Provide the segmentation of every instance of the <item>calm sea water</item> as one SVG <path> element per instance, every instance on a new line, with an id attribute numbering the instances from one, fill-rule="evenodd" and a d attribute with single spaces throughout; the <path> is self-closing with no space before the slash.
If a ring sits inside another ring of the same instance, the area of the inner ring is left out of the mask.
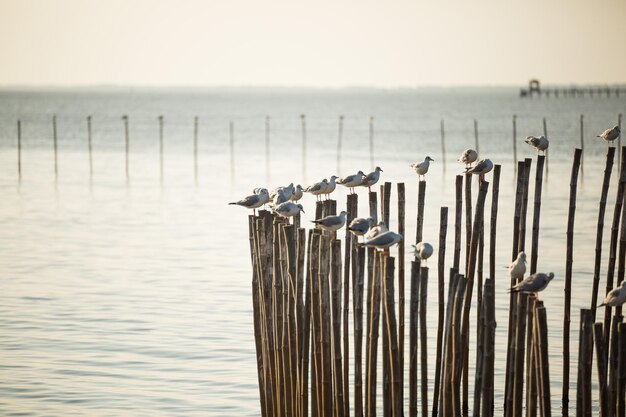
<path id="1" fill-rule="evenodd" d="M 219 416 L 259 416 L 251 308 L 251 269 L 248 250 L 246 210 L 225 204 L 248 194 L 253 187 L 312 182 L 331 175 L 370 170 L 369 117 L 374 116 L 374 163 L 384 169 L 382 180 L 407 183 L 407 239 L 415 233 L 417 179 L 407 165 L 428 155 L 436 160 L 428 175 L 425 240 L 437 241 L 441 205 L 454 206 L 454 176 L 462 170 L 455 160 L 462 150 L 474 144 L 474 118 L 478 121 L 480 154 L 502 165 L 498 226 L 497 273 L 496 407 L 501 410 L 507 319 L 506 270 L 511 250 L 513 167 L 512 114 L 517 114 L 517 158 L 535 156 L 521 137 L 542 133 L 542 117 L 546 117 L 551 142 L 541 216 L 539 270 L 556 272 L 556 279 L 541 296 L 547 306 L 553 409 L 560 408 L 565 237 L 570 171 L 574 148 L 580 144 L 579 116 L 584 113 L 584 172 L 579 187 L 576 223 L 571 345 L 577 346 L 578 310 L 590 305 L 597 211 L 607 145 L 594 136 L 617 122 L 617 113 L 626 113 L 626 97 L 524 100 L 518 98 L 516 89 L 370 90 L 100 90 L 0 91 L 0 341 L 0 414 L 10 416 L 140 416 L 144 415 Z M 429 347 L 433 364 L 437 295 L 432 284 L 429 299 Z M 128 115 L 130 129 L 129 180 L 125 176 L 123 113 Z M 160 183 L 158 115 L 164 115 L 164 180 Z M 93 178 L 89 173 L 86 115 L 93 115 Z M 51 115 L 58 115 L 58 176 L 55 180 Z M 22 180 L 17 179 L 17 119 L 22 121 Z M 198 115 L 198 180 L 194 180 L 193 117 Z M 337 166 L 338 115 L 345 115 L 341 163 Z M 618 169 L 614 171 L 605 224 L 611 225 Z M 307 134 L 306 163 L 302 161 L 301 113 L 306 115 Z M 265 116 L 270 116 L 269 173 L 266 169 Z M 234 167 L 230 165 L 229 124 L 234 123 Z M 304 221 L 312 220 L 314 198 L 306 196 Z M 441 153 L 440 119 L 445 119 L 445 159 Z M 608 226 L 605 235 L 602 294 L 608 256 Z M 345 200 L 345 189 L 334 192 L 341 206 Z M 396 211 L 392 211 L 391 228 L 397 225 Z M 576 377 L 572 370 L 572 399 Z"/>

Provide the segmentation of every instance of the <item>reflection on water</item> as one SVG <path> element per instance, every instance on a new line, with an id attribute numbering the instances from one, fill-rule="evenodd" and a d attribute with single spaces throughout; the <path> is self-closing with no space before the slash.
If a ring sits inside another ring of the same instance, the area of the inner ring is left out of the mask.
<path id="1" fill-rule="evenodd" d="M 513 178 L 511 116 L 517 114 L 518 158 L 535 156 L 520 137 L 541 132 L 541 118 L 547 117 L 551 142 L 548 179 L 543 191 L 539 270 L 556 272 L 555 280 L 542 295 L 549 319 L 553 407 L 560 407 L 562 324 L 566 218 L 573 147 L 579 145 L 579 114 L 585 113 L 586 134 L 584 180 L 580 183 L 577 209 L 572 310 L 572 345 L 577 345 L 578 309 L 589 306 L 599 194 L 606 145 L 592 137 L 615 122 L 617 112 L 626 110 L 624 98 L 599 99 L 519 100 L 514 90 L 483 90 L 256 92 L 96 92 L 0 93 L 0 189 L 3 197 L 0 212 L 0 405 L 6 415 L 202 415 L 259 415 L 251 314 L 250 273 L 246 210 L 225 204 L 249 193 L 255 186 L 319 180 L 336 173 L 337 115 L 344 114 L 341 174 L 369 169 L 369 115 L 375 116 L 375 160 L 384 170 L 382 180 L 407 183 L 407 229 L 410 238 L 415 230 L 417 178 L 407 165 L 430 154 L 435 160 L 428 175 L 425 235 L 431 242 L 437 242 L 440 205 L 454 206 L 454 175 L 461 171 L 455 157 L 474 140 L 473 119 L 479 120 L 481 154 L 502 165 L 498 232 L 496 292 L 506 294 L 505 266 L 510 259 Z M 497 297 L 496 387 L 503 386 L 508 296 Z M 271 115 L 271 184 L 265 182 L 265 115 Z M 306 178 L 302 178 L 300 117 L 307 114 L 308 153 Z M 55 183 L 51 117 L 56 112 L 59 138 L 59 178 Z M 164 185 L 160 185 L 158 114 L 164 114 Z M 93 114 L 93 180 L 89 178 L 86 115 Z M 22 119 L 22 182 L 17 180 L 16 119 Z M 429 293 L 429 349 L 434 348 L 436 291 Z M 123 114 L 129 114 L 129 183 L 125 178 Z M 229 179 L 229 121 L 234 122 L 235 179 Z M 194 186 L 193 119 L 198 114 L 198 186 Z M 612 220 L 616 181 L 614 175 L 607 208 L 606 225 Z M 442 161 L 439 128 L 442 117 L 446 127 L 446 159 Z M 342 205 L 347 192 L 338 188 L 334 195 Z M 366 211 L 364 190 L 360 190 L 361 212 Z M 311 208 L 315 200 L 307 195 L 302 203 Z M 608 234 L 605 230 L 605 263 L 608 256 Z M 501 392 L 497 390 L 496 408 L 502 407 Z M 307 210 L 303 224 L 312 219 L 313 210 Z M 396 212 L 392 211 L 391 226 L 397 225 Z"/>

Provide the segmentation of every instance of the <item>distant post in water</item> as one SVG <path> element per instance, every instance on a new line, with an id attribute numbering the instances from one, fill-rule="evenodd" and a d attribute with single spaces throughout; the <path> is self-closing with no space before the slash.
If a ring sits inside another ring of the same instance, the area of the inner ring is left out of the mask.
<path id="1" fill-rule="evenodd" d="M 231 182 L 234 181 L 235 173 L 235 167 L 234 146 L 234 123 L 231 121 L 229 124 L 229 132 L 230 154 L 230 164 L 231 178 Z"/>
<path id="2" fill-rule="evenodd" d="M 337 176 L 341 176 L 340 172 L 341 158 L 342 141 L 343 131 L 343 122 L 344 116 L 340 114 L 339 119 L 338 132 L 337 153 Z"/>
<path id="3" fill-rule="evenodd" d="M 548 168 L 548 164 L 549 160 L 548 155 L 548 149 L 546 149 L 544 153 L 545 155 L 546 175 L 546 180 L 547 178 L 549 169 Z M 543 128 L 544 136 L 547 138 L 545 139 L 549 139 L 548 135 L 546 118 L 544 116 L 543 121 Z"/>
<path id="4" fill-rule="evenodd" d="M 161 115 L 159 116 L 158 117 L 159 125 L 159 129 L 160 161 L 160 178 L 161 184 L 163 184 L 164 176 L 164 147 L 163 132 L 164 134 L 163 125 L 163 116 Z"/>
<path id="5" fill-rule="evenodd" d="M 303 181 L 307 182 L 306 181 L 306 143 L 307 139 L 306 130 L 306 116 L 303 114 L 300 115 L 301 119 L 302 139 L 302 171 Z"/>
<path id="6" fill-rule="evenodd" d="M 18 159 L 17 163 L 18 171 L 18 177 L 21 182 L 22 177 L 21 162 L 21 122 L 19 119 L 17 122 L 17 153 Z"/>
<path id="7" fill-rule="evenodd" d="M 476 150 L 479 154 L 480 153 L 479 148 L 479 143 L 478 128 L 478 124 L 476 119 L 474 119 L 474 128 L 475 144 Z"/>
<path id="8" fill-rule="evenodd" d="M 54 158 L 54 163 L 55 179 L 58 179 L 58 145 L 57 130 L 56 115 L 53 115 L 53 120 L 52 118 L 53 126 L 53 136 Z"/>
<path id="9" fill-rule="evenodd" d="M 194 177 L 195 183 L 197 186 L 198 182 L 198 116 L 194 116 L 194 134 L 193 138 L 194 158 Z"/>
<path id="10" fill-rule="evenodd" d="M 374 127 L 373 123 L 374 121 L 374 117 L 370 115 L 369 124 L 369 136 L 370 158 L 370 166 L 374 168 Z"/>
<path id="11" fill-rule="evenodd" d="M 128 116 L 123 114 L 122 118 L 124 122 L 125 142 L 125 170 L 127 182 L 129 179 L 129 125 Z"/>
<path id="12" fill-rule="evenodd" d="M 446 163 L 445 150 L 445 133 L 444 120 L 442 119 L 441 118 L 440 125 L 441 146 L 442 154 L 443 168 L 445 172 Z"/>
<path id="13" fill-rule="evenodd" d="M 266 115 L 265 122 L 265 133 L 266 167 L 266 180 L 269 184 L 270 178 L 270 117 Z"/>
<path id="14" fill-rule="evenodd" d="M 618 124 L 620 131 L 620 133 L 617 140 L 618 141 L 617 148 L 620 149 L 621 149 L 621 141 L 622 133 L 621 135 L 622 121 L 622 113 L 619 113 L 618 116 Z M 621 169 L 621 164 L 622 162 L 621 158 L 621 154 L 622 153 L 618 152 L 618 169 Z"/>
<path id="15" fill-rule="evenodd" d="M 89 162 L 89 166 L 90 180 L 93 176 L 93 170 L 92 149 L 92 127 L 91 123 L 92 117 L 90 114 L 88 117 L 87 115 L 87 124 L 88 144 Z"/>
<path id="16" fill-rule="evenodd" d="M 580 136 L 581 148 L 580 146 L 581 151 L 584 151 L 584 116 L 582 113 L 580 116 Z M 584 154 L 581 154 L 580 166 L 581 172 L 584 172 L 583 165 L 584 158 Z"/>

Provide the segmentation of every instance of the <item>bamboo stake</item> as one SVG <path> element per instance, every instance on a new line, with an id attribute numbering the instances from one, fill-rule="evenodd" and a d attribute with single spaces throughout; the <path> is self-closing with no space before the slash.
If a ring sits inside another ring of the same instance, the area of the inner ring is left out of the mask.
<path id="1" fill-rule="evenodd" d="M 494 165 L 491 205 L 490 232 L 490 268 L 489 277 L 495 280 L 496 272 L 496 263 L 495 259 L 496 255 L 496 232 L 498 208 L 499 192 L 499 187 L 501 168 L 499 164 Z"/>
<path id="2" fill-rule="evenodd" d="M 456 200 L 455 209 L 455 218 L 454 229 L 455 233 L 454 238 L 454 248 L 453 269 L 459 270 L 461 246 L 461 239 L 462 205 L 462 193 L 463 175 L 457 175 L 455 185 L 455 202 Z"/>
<path id="3" fill-rule="evenodd" d="M 462 332 L 462 317 L 464 301 L 466 294 L 466 278 L 461 275 L 457 287 L 457 292 L 455 297 L 454 312 L 452 319 L 452 343 L 454 348 L 452 361 L 453 359 L 452 400 L 451 412 L 445 411 L 444 416 L 460 415 L 461 411 L 462 401 L 460 387 L 461 389 L 464 356 L 463 349 L 464 351 Z"/>
<path id="4" fill-rule="evenodd" d="M 538 243 L 539 235 L 539 229 L 541 206 L 542 180 L 543 178 L 543 167 L 545 159 L 544 155 L 537 155 L 537 164 L 535 180 L 534 211 L 533 209 L 532 238 L 531 260 L 530 267 L 530 274 L 537 272 L 537 261 L 539 249 Z"/>
<path id="5" fill-rule="evenodd" d="M 483 304 L 478 310 L 477 331 L 477 343 L 476 354 L 474 388 L 473 417 L 480 417 L 481 403 L 482 398 L 481 396 L 482 392 L 484 368 L 484 342 L 483 335 L 485 323 L 485 310 Z"/>
<path id="6" fill-rule="evenodd" d="M 87 123 L 88 145 L 89 163 L 89 167 L 90 179 L 94 178 L 93 177 L 93 169 L 92 148 L 92 123 L 91 125 L 92 116 L 90 115 L 88 116 L 87 117 Z"/>
<path id="7" fill-rule="evenodd" d="M 624 417 L 626 414 L 626 403 L 625 399 L 626 385 L 626 323 L 620 323 L 618 332 L 619 336 L 619 361 L 618 359 L 619 367 L 618 372 L 619 372 L 617 392 L 617 408 L 619 417 Z"/>
<path id="8" fill-rule="evenodd" d="M 432 416 L 435 417 L 438 415 L 440 390 L 441 386 L 441 374 L 443 370 L 442 357 L 443 353 L 442 348 L 445 315 L 444 298 L 444 289 L 445 285 L 444 280 L 445 255 L 447 231 L 448 211 L 448 207 L 441 207 L 440 214 L 440 225 L 439 240 L 438 263 L 438 325 L 436 347 L 435 377 L 434 382 L 433 403 Z"/>
<path id="9" fill-rule="evenodd" d="M 534 294 L 527 297 L 527 321 L 526 360 L 526 417 L 535 417 L 537 414 L 537 400 L 538 392 L 542 387 L 536 382 L 541 379 L 537 372 L 535 365 L 539 360 L 535 346 L 538 342 L 538 338 L 536 334 L 535 318 L 536 308 L 536 297 Z"/>
<path id="10" fill-rule="evenodd" d="M 415 260 L 411 262 L 410 304 L 409 309 L 409 417 L 417 417 L 418 413 L 417 408 L 417 381 L 418 377 L 417 358 L 417 334 L 418 326 L 417 321 L 418 315 L 419 293 L 419 262 Z"/>
<path id="11" fill-rule="evenodd" d="M 612 223 L 611 228 L 608 269 L 605 294 L 608 294 L 613 288 L 615 272 L 619 226 L 620 219 L 622 208 L 624 192 L 626 188 L 626 163 L 621 168 L 619 178 Z M 611 322 L 611 312 L 612 310 L 610 306 L 606 306 L 605 311 L 604 326 L 605 354 L 608 355 L 608 344 L 610 340 Z M 626 158 L 626 146 L 621 149 L 621 155 L 620 159 Z M 608 361 L 608 356 L 604 359 Z"/>
<path id="12" fill-rule="evenodd" d="M 426 320 L 427 312 L 427 299 L 428 267 L 420 267 L 419 300 L 419 316 L 420 338 L 420 347 L 421 359 L 420 363 L 421 373 L 421 407 L 423 416 L 428 416 L 428 362 L 427 339 L 427 324 Z"/>
<path id="13" fill-rule="evenodd" d="M 580 148 L 584 153 L 584 116 L 582 113 L 580 116 Z M 585 160 L 581 159 L 581 173 L 584 173 L 584 161 Z"/>
<path id="14" fill-rule="evenodd" d="M 390 227 L 390 207 L 391 187 L 391 183 L 386 181 L 382 187 L 381 185 L 382 209 L 382 214 L 383 220 L 388 227 Z"/>
<path id="15" fill-rule="evenodd" d="M 579 345 L 578 375 L 577 392 L 577 416 L 591 416 L 592 405 L 591 402 L 591 371 L 592 359 L 593 337 L 592 331 L 593 321 L 593 311 L 581 308 L 581 321 Z"/>
<path id="16" fill-rule="evenodd" d="M 543 119 L 543 128 L 544 136 L 547 138 L 545 139 L 549 139 L 547 127 L 547 122 L 545 116 Z M 546 179 L 548 176 L 548 170 L 549 172 L 548 165 L 548 150 L 547 148 L 544 152 L 546 159 Z"/>
<path id="17" fill-rule="evenodd" d="M 454 371 L 452 358 L 453 352 L 451 323 L 454 312 L 454 302 L 459 279 L 458 271 L 451 267 L 448 292 L 448 298 L 446 310 L 446 316 L 444 336 L 444 342 L 442 368 L 442 373 L 441 392 L 439 400 L 441 404 L 442 415 L 447 415 L 451 413 L 452 405 L 452 399 L 453 373 Z"/>
<path id="18" fill-rule="evenodd" d="M 472 213 L 471 190 L 471 186 L 472 174 L 468 173 L 465 176 L 465 209 L 466 231 L 466 253 L 465 266 L 466 264 L 465 272 L 465 276 L 469 276 L 469 271 L 468 271 L 470 260 L 469 261 L 470 253 L 470 249 L 472 237 Z"/>
<path id="19" fill-rule="evenodd" d="M 578 176 L 582 160 L 582 149 L 575 149 L 574 158 L 571 174 L 567 232 L 566 234 L 567 242 L 565 276 L 563 332 L 563 368 L 562 372 L 563 376 L 562 395 L 562 413 L 563 417 L 569 416 L 569 391 L 570 369 L 570 334 L 571 312 L 571 288 L 572 274 L 574 226 L 576 206 Z"/>
<path id="20" fill-rule="evenodd" d="M 55 180 L 58 179 L 58 147 L 57 126 L 57 122 L 56 115 L 53 115 L 52 123 L 53 125 L 53 139 L 54 161 L 54 166 Z"/>
<path id="21" fill-rule="evenodd" d="M 353 294 L 354 328 L 354 349 L 355 353 L 354 388 L 354 413 L 355 417 L 363 417 L 363 385 L 362 366 L 363 362 L 362 357 L 363 327 L 363 306 L 365 249 L 363 247 L 355 248 L 352 259 L 353 265 Z"/>
<path id="22" fill-rule="evenodd" d="M 599 207 L 595 255 L 595 262 L 592 291 L 591 308 L 594 321 L 596 312 L 600 272 L 602 249 L 602 244 L 604 221 L 607 197 L 611 174 L 612 170 L 615 151 L 615 147 L 609 147 L 607 154 L 606 164 L 603 182 Z"/>
<path id="23" fill-rule="evenodd" d="M 331 291 L 332 295 L 330 312 L 331 314 L 332 330 L 331 334 L 332 342 L 332 350 L 333 364 L 332 368 L 333 378 L 333 403 L 334 415 L 338 417 L 345 417 L 343 370 L 341 348 L 341 290 L 342 286 L 341 281 L 341 240 L 334 240 L 331 244 L 331 257 L 332 261 L 331 278 Z"/>
<path id="24" fill-rule="evenodd" d="M 617 146 L 619 148 L 621 148 L 621 139 L 622 117 L 622 113 L 619 113 L 618 116 L 618 126 L 620 130 L 620 133 L 617 140 L 618 141 Z M 620 170 L 621 170 L 621 166 L 623 159 L 621 155 L 619 156 L 618 165 Z"/>
<path id="25" fill-rule="evenodd" d="M 523 186 L 522 203 L 520 214 L 520 223 L 519 225 L 520 229 L 519 233 L 518 252 L 525 251 L 526 227 L 527 213 L 528 201 L 529 187 L 530 171 L 532 159 L 526 158 L 524 162 L 525 166 L 524 173 L 524 182 Z"/>
<path id="26" fill-rule="evenodd" d="M 547 324 L 546 311 L 541 301 L 538 300 L 535 315 L 535 325 L 538 329 L 538 340 L 537 349 L 540 354 L 536 356 L 539 359 L 541 375 L 541 386 L 542 398 L 540 398 L 542 417 L 551 417 L 550 388 L 548 356 L 548 345 Z"/>
<path id="27" fill-rule="evenodd" d="M 493 417 L 494 381 L 494 357 L 495 335 L 496 322 L 495 321 L 495 280 L 489 277 L 485 282 L 484 300 L 483 307 L 485 311 L 484 351 L 483 378 L 483 391 L 482 408 L 484 417 Z M 494 188 L 495 186 L 495 177 L 494 179 Z"/>
<path id="28" fill-rule="evenodd" d="M 394 258 L 384 256 L 385 279 L 383 281 L 384 290 L 383 291 L 384 297 L 382 297 L 383 303 L 385 336 L 388 342 L 389 350 L 387 357 L 389 361 L 389 369 L 392 383 L 390 392 L 391 394 L 391 416 L 402 417 L 402 398 L 400 395 L 400 383 L 397 335 L 397 330 L 394 306 Z"/>
<path id="29" fill-rule="evenodd" d="M 346 228 L 346 233 L 345 240 L 346 244 L 344 264 L 344 284 L 343 293 L 344 295 L 343 304 L 343 385 L 344 415 L 348 417 L 350 410 L 349 385 L 349 324 L 348 320 L 349 316 L 349 293 L 350 269 L 353 268 L 353 276 L 356 277 L 355 267 L 356 263 L 351 263 L 351 255 L 355 255 L 356 247 L 356 240 L 352 240 L 352 233 Z M 353 219 L 357 217 L 358 209 L 358 194 L 350 194 L 347 198 L 347 217 L 346 224 L 350 224 Z"/>
<path id="30" fill-rule="evenodd" d="M 614 315 L 612 320 L 609 359 L 608 373 L 607 394 L 609 409 L 609 416 L 613 417 L 617 415 L 617 389 L 619 374 L 618 376 L 619 368 L 619 357 L 618 345 L 619 337 L 618 332 L 619 324 L 623 321 L 623 317 L 618 315 Z"/>
<path id="31" fill-rule="evenodd" d="M 405 243 L 403 238 L 398 244 L 398 373 L 400 382 L 399 393 L 399 398 L 404 399 L 404 353 L 405 331 Z M 405 236 L 405 183 L 397 183 L 398 201 L 398 232 L 401 236 Z"/>
<path id="32" fill-rule="evenodd" d="M 593 324 L 593 332 L 595 347 L 598 378 L 599 399 L 600 411 L 600 416 L 608 416 L 608 408 L 607 388 L 606 384 L 607 380 L 607 372 L 606 359 L 607 355 L 605 351 L 605 343 L 603 331 L 603 324 L 598 322 Z"/>
<path id="33" fill-rule="evenodd" d="M 625 279 L 626 259 L 626 204 L 622 204 L 621 224 L 620 229 L 620 233 L 618 255 L 617 282 L 619 283 Z M 620 306 L 615 309 L 616 315 L 622 315 L 622 307 Z M 626 200 L 626 195 L 624 195 L 622 200 Z M 626 189 L 624 191 L 626 194 Z"/>
<path id="34" fill-rule="evenodd" d="M 367 406 L 365 414 L 366 417 L 376 417 L 376 394 L 377 354 L 380 312 L 381 302 L 381 275 L 380 273 L 382 256 L 376 254 L 374 257 L 372 280 L 370 283 L 371 291 L 367 291 L 369 296 L 371 292 L 371 297 L 368 301 L 368 330 L 366 360 L 366 402 Z"/>
<path id="35" fill-rule="evenodd" d="M 311 388 L 310 392 L 311 400 L 311 417 L 317 417 L 321 416 L 323 411 L 321 397 L 322 393 L 321 384 L 321 356 L 319 328 L 319 301 L 320 293 L 318 276 L 319 272 L 320 243 L 321 235 L 318 230 L 312 233 L 312 244 L 310 248 L 310 265 L 311 297 L 310 306 L 311 334 L 310 338 L 311 352 Z M 304 378 L 304 384 L 306 385 L 308 379 Z M 303 401 L 305 405 L 304 409 L 306 414 L 306 401 Z M 305 340 L 307 334 L 305 330 Z M 302 391 L 306 393 L 307 389 Z"/>
<path id="36" fill-rule="evenodd" d="M 320 260 L 321 266 L 320 268 L 321 274 L 319 274 L 321 294 L 321 305 L 322 313 L 320 316 L 320 322 L 322 326 L 322 332 L 321 339 L 323 352 L 322 363 L 322 385 L 323 393 L 322 397 L 323 409 L 323 416 L 332 416 L 333 397 L 332 394 L 333 380 L 332 376 L 333 372 L 332 353 L 330 299 L 329 277 L 330 267 L 329 251 L 330 245 L 330 238 L 322 235 L 321 243 L 322 242 Z"/>

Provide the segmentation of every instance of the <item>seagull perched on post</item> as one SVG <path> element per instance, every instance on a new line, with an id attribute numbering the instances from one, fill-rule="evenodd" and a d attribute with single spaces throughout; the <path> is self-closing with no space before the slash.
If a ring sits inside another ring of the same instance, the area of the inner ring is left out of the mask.
<path id="1" fill-rule="evenodd" d="M 425 175 L 428 171 L 430 162 L 435 160 L 428 156 L 426 156 L 423 162 L 419 163 L 414 163 L 410 164 L 410 167 L 414 169 L 414 170 L 418 175 L 424 179 Z"/>
<path id="2" fill-rule="evenodd" d="M 363 172 L 359 170 L 356 174 L 350 175 L 343 178 L 337 180 L 337 183 L 349 188 L 350 193 L 353 194 L 354 192 L 354 187 L 361 185 L 365 176 Z"/>
<path id="3" fill-rule="evenodd" d="M 346 221 L 347 211 L 343 211 L 338 215 L 329 215 L 321 219 L 313 220 L 312 223 L 314 223 L 323 229 L 332 232 L 333 239 L 335 236 L 335 232 L 341 228 L 345 225 Z"/>
<path id="4" fill-rule="evenodd" d="M 626 302 L 626 280 L 621 282 L 621 286 L 615 288 L 610 291 L 606 296 L 602 304 L 597 307 L 607 306 L 614 307 L 620 306 Z"/>
<path id="5" fill-rule="evenodd" d="M 611 142 L 612 142 L 619 137 L 621 132 L 619 126 L 615 125 L 613 128 L 605 130 L 604 132 L 599 135 L 597 135 L 597 137 L 603 139 L 611 146 Z"/>
<path id="6" fill-rule="evenodd" d="M 319 201 L 320 197 L 324 192 L 325 189 L 328 184 L 328 180 L 327 179 L 323 179 L 322 181 L 314 184 L 304 189 L 304 192 L 306 192 L 316 196 L 317 201 Z"/>
<path id="7" fill-rule="evenodd" d="M 552 279 L 554 278 L 554 273 L 551 272 L 547 274 L 545 273 L 536 273 L 528 277 L 510 289 L 511 292 L 518 292 L 535 293 L 544 290 Z"/>
<path id="8" fill-rule="evenodd" d="M 377 183 L 380 177 L 380 172 L 384 171 L 378 166 L 377 166 L 374 171 L 368 174 L 368 175 L 364 177 L 362 183 L 359 185 L 366 187 L 368 187 L 368 189 L 371 193 L 371 186 Z"/>
<path id="9" fill-rule="evenodd" d="M 537 152 L 543 152 L 545 156 L 545 151 L 549 146 L 549 142 L 547 138 L 542 135 L 537 137 L 535 136 L 527 136 L 524 142 L 536 148 Z"/>
<path id="10" fill-rule="evenodd" d="M 420 242 L 417 244 L 412 246 L 414 249 L 414 255 L 415 257 L 421 259 L 419 260 L 425 261 L 432 255 L 434 250 L 433 249 L 432 245 L 426 242 Z"/>
<path id="11" fill-rule="evenodd" d="M 521 251 L 516 258 L 508 267 L 510 278 L 520 280 L 518 279 L 522 279 L 526 271 L 526 255 L 524 251 Z"/>
<path id="12" fill-rule="evenodd" d="M 330 200 L 330 194 L 335 190 L 336 186 L 336 182 L 337 176 L 333 175 L 328 182 L 325 187 L 322 191 L 322 195 L 326 195 L 328 200 L 329 198 Z"/>
<path id="13" fill-rule="evenodd" d="M 265 204 L 269 201 L 269 195 L 266 189 L 262 189 L 259 194 L 253 194 L 246 197 L 238 201 L 234 202 L 230 202 L 229 205 L 237 205 L 251 209 L 253 209 L 253 214 L 256 215 L 256 208 L 260 207 Z"/>
<path id="14" fill-rule="evenodd" d="M 460 162 L 466 165 L 466 168 L 469 168 L 471 164 L 477 160 L 478 156 L 478 154 L 476 150 L 469 148 L 462 153 L 458 159 L 458 162 Z"/>
<path id="15" fill-rule="evenodd" d="M 379 223 L 370 227 L 370 228 L 364 236 L 365 241 L 366 240 L 370 240 L 380 234 L 388 231 L 388 229 L 386 225 L 383 221 L 380 221 Z"/>
<path id="16" fill-rule="evenodd" d="M 287 201 L 273 208 L 273 211 L 278 215 L 285 218 L 292 217 L 303 211 L 304 214 L 303 206 L 290 201 Z"/>
<path id="17" fill-rule="evenodd" d="M 348 230 L 357 236 L 364 236 L 368 231 L 373 226 L 374 222 L 373 218 L 369 217 L 367 218 L 356 218 L 352 220 L 348 227 Z"/>
<path id="18" fill-rule="evenodd" d="M 271 191 L 270 195 L 270 199 L 274 202 L 276 195 L 281 191 L 284 195 L 285 201 L 288 201 L 291 197 L 294 191 L 294 185 L 295 184 L 291 183 L 287 186 L 283 186 L 277 187 Z"/>
<path id="19" fill-rule="evenodd" d="M 360 244 L 360 245 L 368 247 L 373 247 L 380 250 L 385 250 L 401 241 L 403 236 L 392 231 L 387 231 L 377 235 L 371 239 L 367 240 Z"/>
<path id="20" fill-rule="evenodd" d="M 300 200 L 303 196 L 303 191 L 304 191 L 301 185 L 299 183 L 294 189 L 293 193 L 290 198 L 290 201 L 296 202 Z"/>
<path id="21" fill-rule="evenodd" d="M 469 168 L 466 168 L 465 173 L 468 173 L 478 175 L 481 182 L 484 181 L 484 175 L 489 172 L 493 169 L 493 162 L 489 159 L 483 159 L 473 166 Z"/>

